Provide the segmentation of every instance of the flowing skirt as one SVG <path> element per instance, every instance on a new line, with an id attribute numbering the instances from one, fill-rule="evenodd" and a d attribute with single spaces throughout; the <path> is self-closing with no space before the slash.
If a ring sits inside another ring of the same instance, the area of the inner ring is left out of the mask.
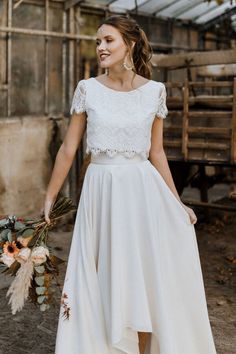
<path id="1" fill-rule="evenodd" d="M 85 176 L 76 218 L 62 294 L 56 342 L 56 354 L 139 354 L 138 332 L 151 332 L 147 344 L 145 354 L 216 354 L 212 332 L 209 320 L 200 260 L 194 226 L 190 222 L 188 214 L 169 188 L 157 169 L 147 160 L 137 155 L 130 159 L 118 154 L 112 157 L 101 154 L 92 157 Z"/>

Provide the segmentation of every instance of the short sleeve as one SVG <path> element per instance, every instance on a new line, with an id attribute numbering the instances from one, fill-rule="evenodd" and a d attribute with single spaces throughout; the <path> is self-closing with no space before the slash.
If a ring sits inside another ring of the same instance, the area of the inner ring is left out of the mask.
<path id="1" fill-rule="evenodd" d="M 167 95 L 165 85 L 161 83 L 161 91 L 159 96 L 157 102 L 156 116 L 162 118 L 162 119 L 166 118 L 168 114 L 168 110 L 166 104 L 166 97 Z"/>
<path id="2" fill-rule="evenodd" d="M 78 114 L 86 111 L 86 89 L 84 80 L 80 80 L 77 85 L 76 89 L 75 89 L 73 97 L 71 107 L 70 112 L 71 116 L 74 112 Z"/>

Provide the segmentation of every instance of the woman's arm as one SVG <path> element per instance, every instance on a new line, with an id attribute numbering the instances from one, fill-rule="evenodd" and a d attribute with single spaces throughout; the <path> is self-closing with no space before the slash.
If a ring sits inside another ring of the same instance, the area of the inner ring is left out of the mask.
<path id="1" fill-rule="evenodd" d="M 71 118 L 69 126 L 63 142 L 61 146 L 58 151 L 49 184 L 47 188 L 44 207 L 44 214 L 46 222 L 50 222 L 49 215 L 50 211 L 57 196 L 67 176 L 73 162 L 75 154 L 79 146 L 86 128 L 86 113 L 84 112 L 78 114 L 74 113 Z"/>
<path id="2" fill-rule="evenodd" d="M 175 196 L 183 206 L 188 213 L 190 217 L 190 221 L 194 224 L 198 220 L 193 210 L 182 203 L 175 186 L 170 169 L 168 163 L 167 158 L 163 146 L 163 118 L 155 118 L 153 123 L 151 137 L 151 146 L 149 154 L 149 159 L 150 161 L 162 176 L 168 186 Z"/>

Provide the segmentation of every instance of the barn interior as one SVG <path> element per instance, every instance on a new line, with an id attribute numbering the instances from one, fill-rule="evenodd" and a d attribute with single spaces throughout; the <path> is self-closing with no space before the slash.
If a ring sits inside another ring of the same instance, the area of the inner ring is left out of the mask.
<path id="1" fill-rule="evenodd" d="M 167 88 L 169 115 L 164 128 L 164 145 L 179 192 L 190 183 L 200 191 L 187 201 L 195 204 L 208 202 L 208 191 L 216 182 L 227 178 L 222 166 L 234 166 L 236 158 L 235 80 L 234 82 L 236 55 L 235 45 L 236 13 L 235 1 L 196 1 L 182 0 L 154 1 L 150 0 L 130 1 L 118 0 L 114 1 L 32 0 L 15 1 L 11 0 L 2 0 L 0 6 L 0 125 L 2 167 L 0 177 L 0 212 L 4 214 L 13 210 L 15 213 L 36 214 L 41 204 L 54 159 L 69 120 L 69 109 L 76 84 L 80 79 L 98 75 L 101 71 L 97 61 L 95 49 L 95 33 L 101 19 L 111 13 L 122 13 L 134 17 L 145 31 L 153 49 L 153 79 L 164 82 Z M 85 147 L 84 140 L 63 191 L 75 201 L 78 201 L 81 184 L 78 180 L 83 162 Z M 184 179 L 182 172 L 184 168 L 185 174 Z"/>
<path id="2" fill-rule="evenodd" d="M 136 19 L 147 35 L 153 50 L 152 63 L 152 79 L 164 83 L 167 90 L 168 117 L 164 122 L 164 147 L 178 191 L 183 201 L 196 210 L 198 217 L 197 233 L 210 316 L 218 354 L 233 354 L 236 346 L 235 331 L 235 267 L 236 261 L 235 224 L 236 176 L 235 169 L 236 155 L 236 0 L 26 0 L 0 0 L 0 215 L 37 216 L 41 212 L 46 190 L 56 155 L 70 121 L 70 106 L 75 88 L 79 80 L 97 76 L 103 72 L 99 66 L 96 55 L 95 34 L 101 20 L 112 14 L 124 14 Z M 9 354 L 31 353 L 36 354 L 54 353 L 54 343 L 51 339 L 55 336 L 58 307 L 53 307 L 46 313 L 37 313 L 29 302 L 12 321 L 5 296 L 6 290 L 12 280 L 0 274 L 0 317 L 2 325 L 2 334 L 0 338 L 0 353 Z M 79 200 L 84 174 L 90 158 L 86 153 L 86 133 L 62 191 L 77 204 Z M 67 259 L 73 226 L 67 218 L 65 223 L 51 233 L 51 245 L 59 257 Z M 58 280 L 62 283 L 66 268 L 64 264 Z M 60 297 L 60 290 L 56 289 L 55 295 L 58 302 Z"/>

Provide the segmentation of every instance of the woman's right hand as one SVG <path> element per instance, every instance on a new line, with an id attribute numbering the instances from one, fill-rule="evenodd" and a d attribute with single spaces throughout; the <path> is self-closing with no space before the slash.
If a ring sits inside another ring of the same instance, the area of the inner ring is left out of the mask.
<path id="1" fill-rule="evenodd" d="M 44 211 L 43 211 L 45 220 L 49 225 L 51 222 L 51 221 L 49 217 L 51 211 L 53 207 L 55 200 L 46 198 L 44 204 Z"/>

